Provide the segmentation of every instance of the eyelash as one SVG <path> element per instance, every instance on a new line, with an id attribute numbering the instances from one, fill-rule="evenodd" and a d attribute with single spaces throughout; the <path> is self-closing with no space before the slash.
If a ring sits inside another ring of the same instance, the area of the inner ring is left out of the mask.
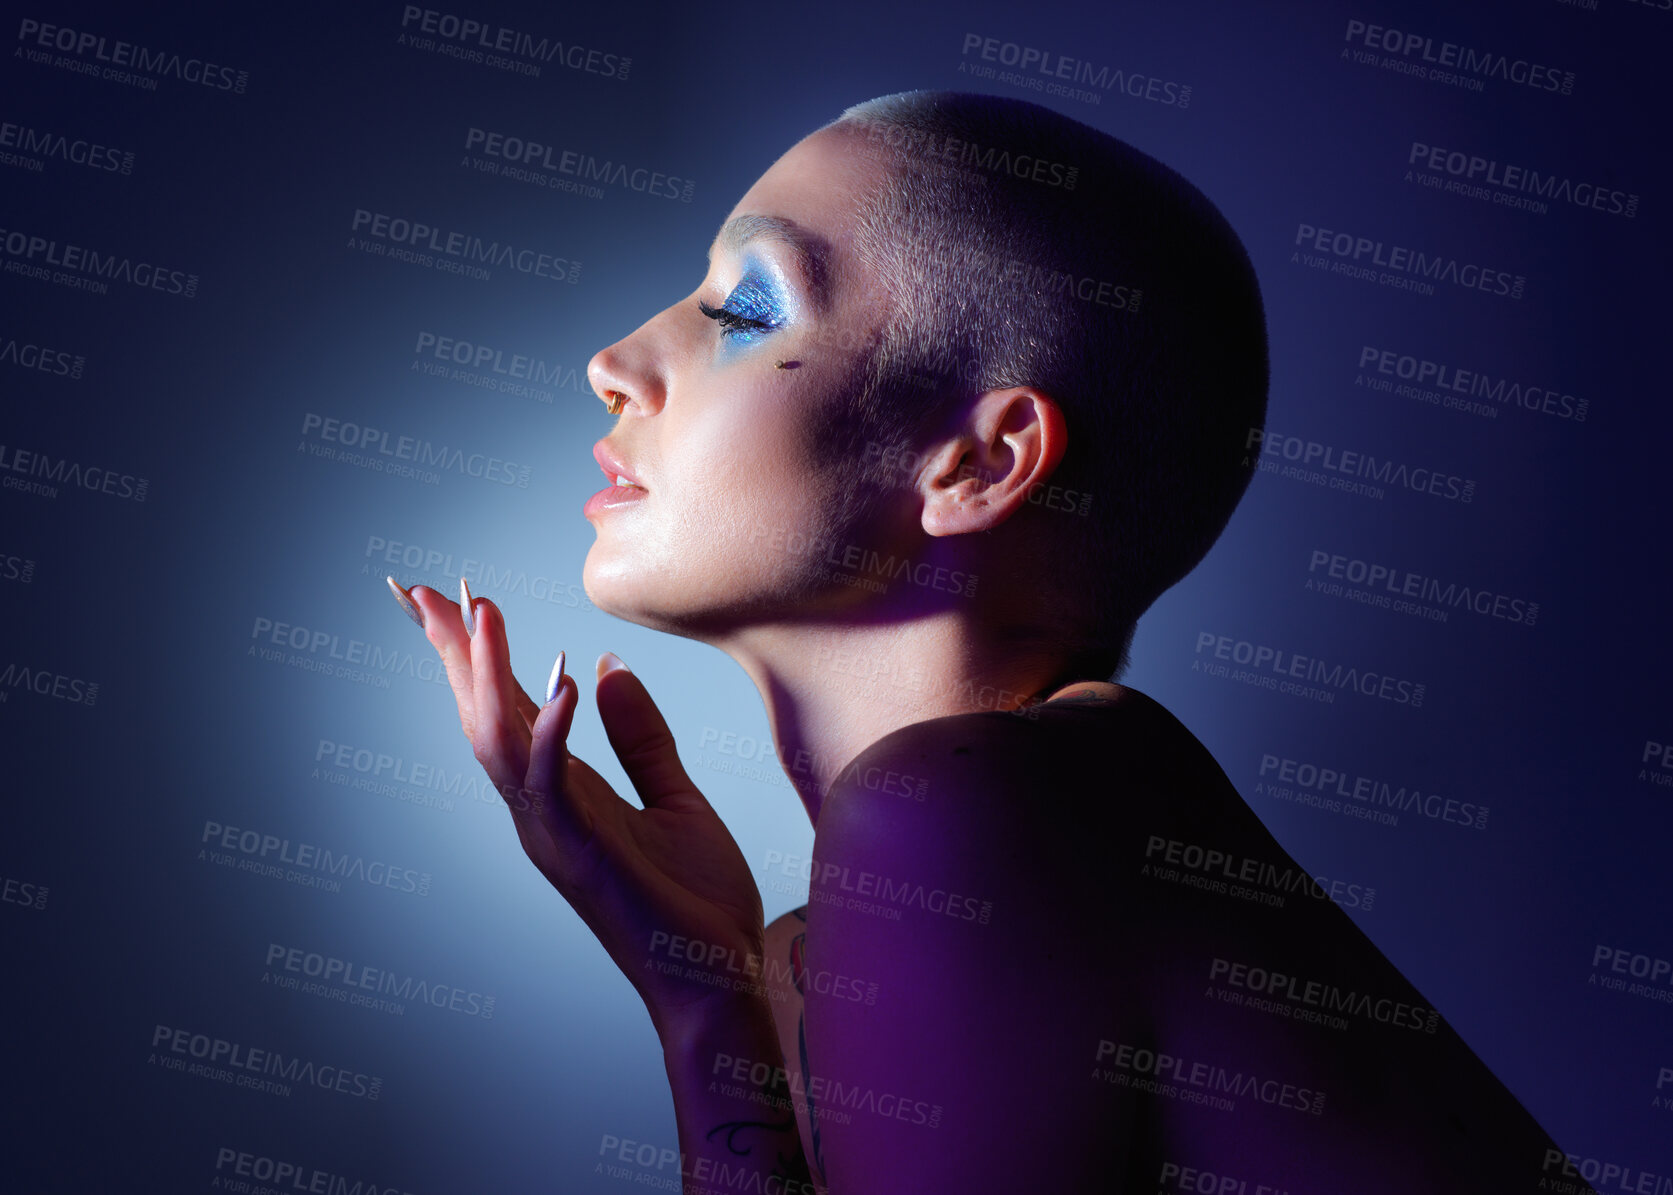
<path id="1" fill-rule="evenodd" d="M 748 317 L 724 308 L 716 308 L 699 299 L 698 304 L 701 314 L 720 323 L 722 335 L 736 335 L 753 332 L 764 332 L 773 330 L 774 325 Z"/>

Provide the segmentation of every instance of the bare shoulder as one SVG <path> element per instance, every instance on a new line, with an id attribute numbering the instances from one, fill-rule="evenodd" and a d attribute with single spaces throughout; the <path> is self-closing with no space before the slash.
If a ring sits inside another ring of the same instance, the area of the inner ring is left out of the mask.
<path id="1" fill-rule="evenodd" d="M 990 711 L 939 718 L 907 726 L 873 743 L 842 771 L 820 813 L 820 836 L 930 834 L 950 846 L 975 847 L 983 834 L 997 834 L 1008 844 L 1051 845 L 1078 855 L 1109 847 L 1108 836 L 1173 824 L 1231 824 L 1242 834 L 1260 832 L 1259 824 L 1204 746 L 1163 706 L 1133 688 L 1110 686 L 1073 686 L 1053 700 L 1014 712 Z M 950 840 L 944 833 L 949 822 L 961 828 Z"/>
<path id="2" fill-rule="evenodd" d="M 1517 1189 L 1553 1155 L 1549 1137 L 1347 914 L 1370 907 L 1369 894 L 1294 860 L 1257 817 L 1200 742 L 1161 705 L 1130 689 L 1112 700 L 1054 701 L 1028 715 L 969 714 L 907 726 L 862 752 L 823 804 L 816 833 L 806 936 L 822 964 L 879 981 L 877 1010 L 825 1004 L 817 1011 L 822 1042 L 920 1091 L 994 1138 L 1035 1114 L 1027 1106 L 978 1102 L 897 1052 L 854 1053 L 862 1033 L 877 1033 L 895 1007 L 911 1010 L 914 1040 L 943 1060 L 1031 1026 L 1023 1059 L 989 1066 L 981 1090 L 1054 1092 L 1083 1132 L 1109 1140 L 1123 1178 L 1154 1186 L 1169 1162 L 1270 1180 L 1313 1176 L 1306 1189 L 1380 1191 Z M 938 1023 L 935 1010 L 957 1007 L 957 1020 Z"/>
<path id="3" fill-rule="evenodd" d="M 1064 853 L 1086 832 L 1083 812 L 1106 799 L 1105 785 L 1088 783 L 1085 769 L 1099 754 L 1097 733 L 1075 713 L 1041 710 L 1035 718 L 990 712 L 932 720 L 889 735 L 858 756 L 826 797 L 816 826 L 805 940 L 809 974 L 832 975 L 828 993 L 808 986 L 806 1024 L 808 1056 L 826 1091 L 855 1094 L 853 1107 L 829 1107 L 817 1123 L 823 1170 L 833 1190 L 1085 1190 L 1154 1178 L 1148 1153 L 1128 1153 L 1124 1139 L 1139 1129 L 1132 1093 L 1091 1077 L 1101 1040 L 1149 1036 L 1133 971 L 1110 962 L 1133 955 L 1094 862 Z M 1097 1150 L 1037 1150 L 1030 1144 L 1059 1138 L 1101 1143 Z M 838 978 L 869 1001 L 838 998 Z"/>
<path id="4" fill-rule="evenodd" d="M 1001 957 L 1037 978 L 1049 975 L 1066 1002 L 1082 1002 L 1084 1012 L 1113 1007 L 1128 1025 L 1147 1019 L 1158 971 L 1170 968 L 1168 942 L 1203 915 L 1196 900 L 1157 879 L 1152 864 L 1202 843 L 1228 857 L 1294 866 L 1198 740 L 1164 707 L 1134 689 L 1120 689 L 1116 695 L 1047 702 L 1023 713 L 985 712 L 934 719 L 904 728 L 872 744 L 839 778 L 818 814 L 809 897 L 809 923 L 828 930 L 836 919 L 875 931 L 914 925 L 914 941 L 970 952 L 974 971 Z M 1248 922 L 1251 911 L 1233 903 L 1230 920 Z M 1239 927 L 1270 934 L 1269 922 Z M 981 930 L 978 938 L 961 935 L 964 924 Z"/>

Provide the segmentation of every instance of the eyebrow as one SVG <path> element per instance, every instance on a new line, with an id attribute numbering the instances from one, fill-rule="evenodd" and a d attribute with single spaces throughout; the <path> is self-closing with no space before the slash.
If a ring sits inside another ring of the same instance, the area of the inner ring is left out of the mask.
<path id="1" fill-rule="evenodd" d="M 767 240 L 787 247 L 807 290 L 820 310 L 829 306 L 830 246 L 825 239 L 802 228 L 787 218 L 747 213 L 734 218 L 722 226 L 709 250 L 711 262 L 716 249 L 736 254 L 752 241 Z"/>

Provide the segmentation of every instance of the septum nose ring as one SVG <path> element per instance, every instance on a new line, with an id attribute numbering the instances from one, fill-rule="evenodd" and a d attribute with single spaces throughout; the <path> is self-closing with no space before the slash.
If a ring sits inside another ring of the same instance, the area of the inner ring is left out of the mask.
<path id="1" fill-rule="evenodd" d="M 608 412 L 613 416 L 620 414 L 627 400 L 627 396 L 618 390 L 607 390 L 604 395 L 603 400 L 606 404 Z"/>

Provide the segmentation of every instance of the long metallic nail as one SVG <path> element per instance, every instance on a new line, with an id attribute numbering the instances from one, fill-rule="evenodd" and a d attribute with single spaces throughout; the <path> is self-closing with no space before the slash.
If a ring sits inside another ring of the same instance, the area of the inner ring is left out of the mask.
<path id="1" fill-rule="evenodd" d="M 613 653 L 606 651 L 598 658 L 596 678 L 601 680 L 606 673 L 616 670 L 630 671 L 620 658 Z"/>
<path id="2" fill-rule="evenodd" d="M 471 595 L 465 578 L 461 577 L 460 583 L 461 601 L 464 624 L 469 636 L 474 637 L 476 623 Z"/>
<path id="3" fill-rule="evenodd" d="M 409 592 L 397 583 L 392 576 L 388 576 L 386 580 L 397 601 L 405 613 L 421 628 L 425 627 L 424 617 L 422 612 L 411 599 Z"/>
<path id="4" fill-rule="evenodd" d="M 546 690 L 545 701 L 548 704 L 554 700 L 558 692 L 564 677 L 565 661 L 565 651 L 559 651 L 554 667 L 550 675 Z"/>

